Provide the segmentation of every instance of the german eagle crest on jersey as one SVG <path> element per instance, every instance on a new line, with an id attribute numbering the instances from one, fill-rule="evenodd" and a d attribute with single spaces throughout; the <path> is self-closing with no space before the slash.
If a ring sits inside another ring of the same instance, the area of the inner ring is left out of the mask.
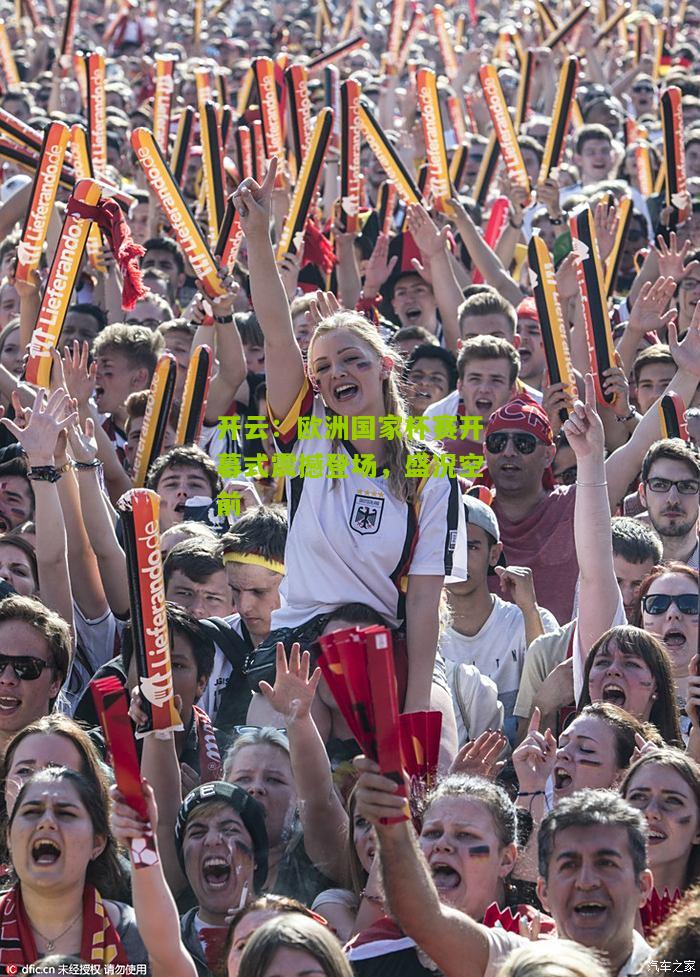
<path id="1" fill-rule="evenodd" d="M 350 520 L 350 528 L 360 534 L 376 534 L 381 522 L 384 504 L 384 497 L 365 494 L 355 494 Z"/>

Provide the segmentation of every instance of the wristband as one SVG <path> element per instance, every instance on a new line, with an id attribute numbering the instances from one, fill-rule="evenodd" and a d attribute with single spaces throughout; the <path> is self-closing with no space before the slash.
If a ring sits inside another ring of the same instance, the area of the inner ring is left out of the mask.
<path id="1" fill-rule="evenodd" d="M 576 481 L 575 485 L 582 487 L 607 487 L 608 484 L 606 480 L 600 483 L 591 483 Z"/>
<path id="2" fill-rule="evenodd" d="M 625 423 L 630 420 L 637 416 L 637 412 L 635 408 L 632 408 L 629 414 L 622 417 L 616 417 L 616 421 L 620 423 Z"/>
<path id="3" fill-rule="evenodd" d="M 234 322 L 234 315 L 224 316 L 225 317 L 214 316 L 215 322 L 219 324 L 230 324 Z"/>
<path id="4" fill-rule="evenodd" d="M 92 470 L 98 469 L 102 467 L 102 463 L 99 459 L 95 459 L 91 462 L 83 462 L 75 460 L 72 464 L 73 468 L 77 471 Z"/>
<path id="5" fill-rule="evenodd" d="M 28 470 L 27 475 L 28 479 L 34 481 L 45 481 L 53 484 L 61 478 L 61 473 L 58 468 L 52 465 L 40 466 L 32 467 Z"/>

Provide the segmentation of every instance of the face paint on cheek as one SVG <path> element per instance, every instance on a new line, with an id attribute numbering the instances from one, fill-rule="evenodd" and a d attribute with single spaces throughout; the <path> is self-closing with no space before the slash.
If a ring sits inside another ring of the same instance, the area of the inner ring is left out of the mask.
<path id="1" fill-rule="evenodd" d="M 684 826 L 691 822 L 691 815 L 689 815 L 678 819 L 678 823 L 680 826 Z"/>
<path id="2" fill-rule="evenodd" d="M 470 857 L 486 857 L 490 856 L 490 847 L 487 845 L 477 845 L 479 846 L 474 846 L 468 849 L 468 853 Z"/>

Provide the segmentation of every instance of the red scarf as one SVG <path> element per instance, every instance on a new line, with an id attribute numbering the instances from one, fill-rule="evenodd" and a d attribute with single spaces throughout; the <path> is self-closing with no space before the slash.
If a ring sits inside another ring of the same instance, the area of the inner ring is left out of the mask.
<path id="1" fill-rule="evenodd" d="M 198 745 L 199 763 L 199 770 L 201 783 L 205 783 L 222 780 L 223 770 L 220 753 L 210 718 L 204 710 L 194 704 L 192 709 Z"/>
<path id="2" fill-rule="evenodd" d="M 216 972 L 221 965 L 228 928 L 227 926 L 202 926 L 198 932 L 198 937 L 203 950 L 206 962 L 209 968 L 212 972 Z"/>
<path id="3" fill-rule="evenodd" d="M 99 892 L 91 885 L 85 884 L 83 896 L 83 913 L 80 958 L 93 964 L 117 964 L 128 965 L 129 961 L 118 934 L 111 921 Z M 40 957 L 35 944 L 33 931 L 25 910 L 21 893 L 21 885 L 18 884 L 0 898 L 0 966 L 13 965 L 21 967 L 36 962 Z"/>
<path id="4" fill-rule="evenodd" d="M 640 914 L 645 938 L 648 940 L 658 926 L 663 922 L 673 909 L 675 905 L 681 898 L 682 894 L 678 888 L 670 895 L 666 887 L 661 895 L 654 887 L 645 905 L 640 909 Z"/>

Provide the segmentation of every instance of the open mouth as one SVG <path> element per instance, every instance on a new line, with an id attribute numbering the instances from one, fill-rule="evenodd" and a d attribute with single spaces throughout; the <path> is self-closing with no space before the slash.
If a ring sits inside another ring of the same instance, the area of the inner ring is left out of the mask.
<path id="1" fill-rule="evenodd" d="M 493 409 L 493 403 L 491 400 L 484 398 L 477 398 L 475 401 L 475 407 L 480 413 L 485 415 L 490 414 Z"/>
<path id="2" fill-rule="evenodd" d="M 202 868 L 202 873 L 205 883 L 212 888 L 217 889 L 223 889 L 228 885 L 231 874 L 231 864 L 222 858 L 213 856 L 205 859 Z"/>
<path id="3" fill-rule="evenodd" d="M 5 714 L 15 712 L 20 706 L 22 701 L 14 697 L 0 697 L 0 714 Z"/>
<path id="4" fill-rule="evenodd" d="M 53 865 L 60 857 L 61 853 L 61 849 L 55 842 L 48 839 L 39 839 L 34 842 L 31 851 L 32 857 L 35 863 L 42 865 Z"/>
<path id="5" fill-rule="evenodd" d="M 602 692 L 602 697 L 604 702 L 613 704 L 623 709 L 626 701 L 626 694 L 622 688 L 617 685 L 611 683 L 604 688 Z"/>
<path id="6" fill-rule="evenodd" d="M 434 882 L 438 890 L 454 890 L 461 884 L 461 875 L 453 868 L 443 863 L 432 863 L 431 870 Z"/>
<path id="7" fill-rule="evenodd" d="M 505 473 L 516 473 L 520 471 L 520 467 L 512 463 L 503 463 L 501 466 L 501 471 Z"/>
<path id="8" fill-rule="evenodd" d="M 589 919 L 596 920 L 601 918 L 608 908 L 602 903 L 591 901 L 580 903 L 574 907 L 574 912 L 579 919 Z"/>
<path id="9" fill-rule="evenodd" d="M 343 384 L 335 388 L 334 393 L 334 398 L 340 402 L 344 402 L 350 400 L 358 393 L 359 389 L 357 385 L 350 383 Z"/>
<path id="10" fill-rule="evenodd" d="M 683 647 L 687 641 L 686 637 L 683 632 L 676 630 L 671 630 L 664 635 L 663 640 L 665 646 L 670 649 L 677 649 Z"/>
<path id="11" fill-rule="evenodd" d="M 573 781 L 573 779 L 569 772 L 563 768 L 557 767 L 554 771 L 553 778 L 555 790 L 561 791 L 570 787 Z"/>
<path id="12" fill-rule="evenodd" d="M 659 830 L 653 829 L 649 829 L 648 836 L 648 841 L 650 845 L 657 845 L 668 839 L 667 838 L 667 835 Z"/>
<path id="13" fill-rule="evenodd" d="M 406 309 L 405 316 L 411 323 L 415 323 L 421 318 L 422 314 L 422 310 L 419 308 Z"/>

